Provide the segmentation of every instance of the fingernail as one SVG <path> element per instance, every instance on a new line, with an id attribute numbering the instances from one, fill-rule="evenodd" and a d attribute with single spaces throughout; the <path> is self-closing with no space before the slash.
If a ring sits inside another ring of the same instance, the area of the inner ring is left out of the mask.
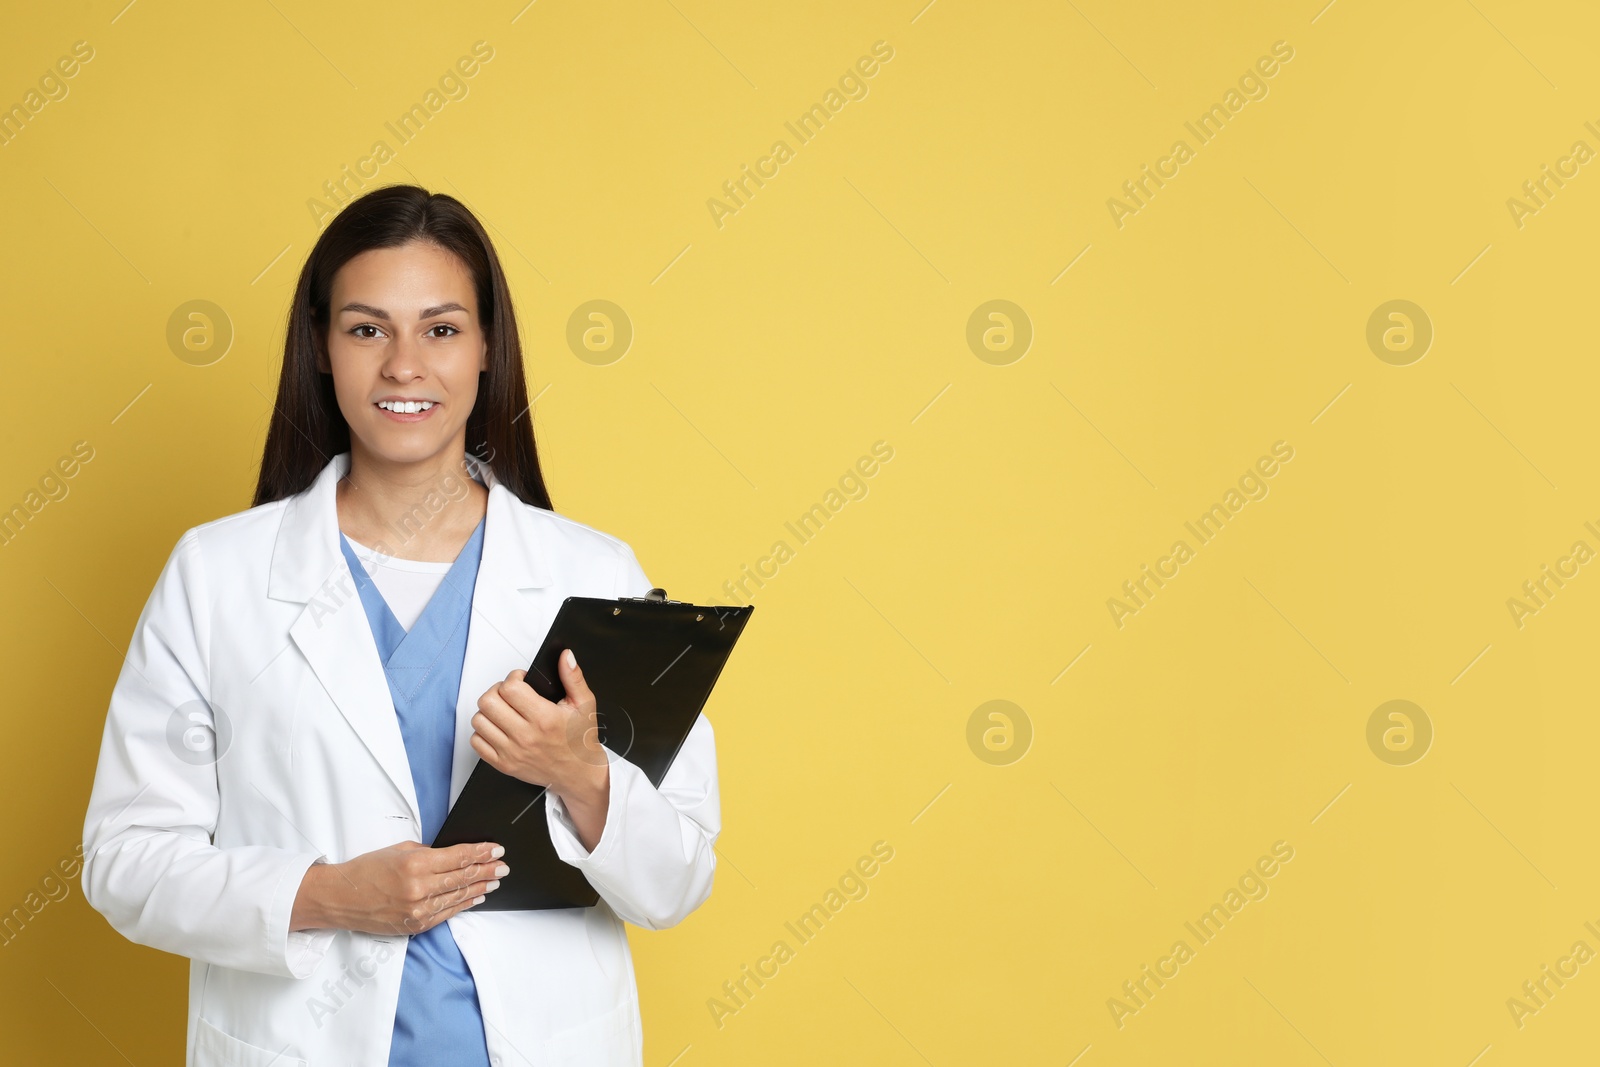
<path id="1" fill-rule="evenodd" d="M 565 654 L 567 665 L 570 669 L 576 669 L 577 667 L 575 656 L 569 648 Z"/>
<path id="2" fill-rule="evenodd" d="M 485 897 L 481 895 L 473 900 L 472 904 L 475 905 L 479 904 L 483 902 Z"/>
<path id="3" fill-rule="evenodd" d="M 505 852 L 504 847 L 496 845 L 491 849 L 490 856 L 491 859 L 497 859 L 503 856 Z"/>
<path id="4" fill-rule="evenodd" d="M 486 892 L 492 892 L 500 886 L 501 882 L 497 879 L 487 884 L 486 888 Z"/>
<path id="5" fill-rule="evenodd" d="M 497 879 L 503 877 L 509 873 L 509 867 L 504 864 L 498 864 L 495 869 L 494 874 Z"/>

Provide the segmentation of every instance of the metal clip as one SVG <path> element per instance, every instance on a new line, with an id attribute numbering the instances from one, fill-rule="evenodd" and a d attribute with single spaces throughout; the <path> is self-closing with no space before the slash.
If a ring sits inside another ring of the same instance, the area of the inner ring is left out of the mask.
<path id="1" fill-rule="evenodd" d="M 647 603 L 680 604 L 684 602 L 668 599 L 663 588 L 657 587 L 651 589 L 644 597 L 618 598 L 635 603 Z"/>

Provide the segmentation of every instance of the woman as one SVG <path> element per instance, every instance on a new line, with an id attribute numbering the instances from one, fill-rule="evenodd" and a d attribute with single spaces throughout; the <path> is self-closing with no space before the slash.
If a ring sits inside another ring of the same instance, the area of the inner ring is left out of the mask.
<path id="1" fill-rule="evenodd" d="M 390 186 L 356 199 L 322 233 L 298 279 L 254 507 L 187 530 L 169 558 L 139 619 L 111 701 L 85 827 L 84 896 L 128 939 L 191 958 L 186 1062 L 192 1065 L 640 1064 L 642 1053 L 638 1000 L 623 920 L 656 930 L 679 923 L 711 893 L 721 812 L 712 728 L 701 715 L 658 790 L 637 767 L 596 743 L 594 698 L 570 652 L 562 657 L 563 701 L 544 701 L 522 676 L 563 598 L 641 596 L 652 587 L 627 543 L 553 513 L 537 459 L 511 296 L 488 235 L 459 201 L 412 186 Z M 478 759 L 547 790 L 546 816 L 558 855 L 584 872 L 602 900 L 592 909 L 473 911 L 511 872 L 496 842 L 429 848 L 450 804 Z"/>

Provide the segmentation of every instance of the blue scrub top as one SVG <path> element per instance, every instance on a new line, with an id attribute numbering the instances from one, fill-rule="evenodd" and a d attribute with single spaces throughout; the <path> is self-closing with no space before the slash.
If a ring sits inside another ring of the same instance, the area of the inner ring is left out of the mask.
<path id="1" fill-rule="evenodd" d="M 403 629 L 341 531 L 341 548 L 357 586 L 386 674 L 409 762 L 422 821 L 421 840 L 431 845 L 448 813 L 458 697 L 470 620 L 472 599 L 482 551 L 486 519 L 481 520 L 410 631 Z M 445 922 L 409 938 L 388 1064 L 392 1067 L 425 1067 L 445 1063 L 470 1067 L 489 1067 L 484 1025 L 473 977 Z"/>

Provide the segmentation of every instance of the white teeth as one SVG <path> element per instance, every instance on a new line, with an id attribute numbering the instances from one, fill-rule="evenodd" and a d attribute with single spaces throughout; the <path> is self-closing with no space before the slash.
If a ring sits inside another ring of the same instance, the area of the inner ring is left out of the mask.
<path id="1" fill-rule="evenodd" d="M 416 413 L 431 409 L 433 402 L 425 401 L 406 402 L 400 401 L 379 401 L 377 405 L 386 410 L 398 413 Z"/>

